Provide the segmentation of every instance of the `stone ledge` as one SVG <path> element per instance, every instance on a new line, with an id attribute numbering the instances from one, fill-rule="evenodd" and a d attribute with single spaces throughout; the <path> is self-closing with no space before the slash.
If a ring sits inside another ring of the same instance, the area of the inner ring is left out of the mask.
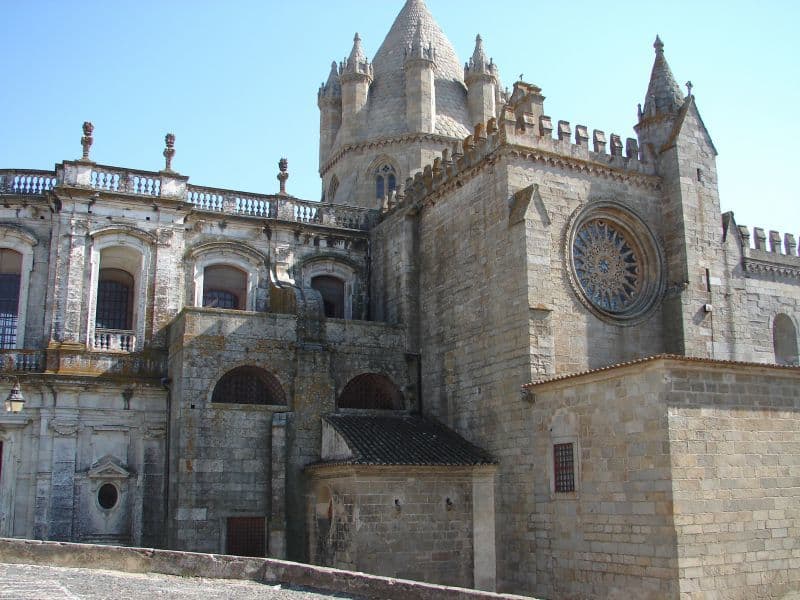
<path id="1" fill-rule="evenodd" d="M 383 600 L 531 600 L 527 597 L 479 591 L 384 577 L 266 558 L 254 558 L 152 549 L 6 538 L 0 538 L 0 563 L 27 564 L 78 568 L 105 569 L 133 573 L 153 573 L 191 577 L 249 580 L 273 584 L 277 583 L 307 587 Z"/>

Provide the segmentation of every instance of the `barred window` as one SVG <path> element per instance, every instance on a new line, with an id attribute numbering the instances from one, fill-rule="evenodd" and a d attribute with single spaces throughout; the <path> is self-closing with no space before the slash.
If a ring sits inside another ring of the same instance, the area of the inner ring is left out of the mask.
<path id="1" fill-rule="evenodd" d="M 254 367 L 238 367 L 225 374 L 215 386 L 212 397 L 212 403 L 231 403 L 265 405 L 286 405 L 286 400 L 284 392 L 278 380 L 271 374 L 261 369 Z"/>
<path id="2" fill-rule="evenodd" d="M 128 273 L 120 269 L 100 269 L 97 295 L 96 328 L 101 329 L 132 330 L 132 310 L 133 306 L 132 297 L 134 278 Z"/>
<path id="3" fill-rule="evenodd" d="M 375 373 L 366 373 L 353 378 L 345 387 L 337 400 L 337 408 L 362 409 L 399 410 L 404 409 L 404 399 L 401 391 L 391 379 L 384 375 Z"/>
<path id="4" fill-rule="evenodd" d="M 574 443 L 563 443 L 561 444 L 555 444 L 553 448 L 554 464 L 554 471 L 555 493 L 575 492 L 574 453 Z"/>
<path id="5" fill-rule="evenodd" d="M 202 302 L 203 307 L 213 307 L 227 309 L 246 310 L 247 288 L 247 274 L 238 268 L 228 265 L 221 264 L 208 266 L 204 270 Z"/>
<path id="6" fill-rule="evenodd" d="M 18 325 L 22 254 L 10 249 L 0 249 L 0 349 L 11 349 L 16 347 L 17 341 L 17 329 Z"/>
<path id="7" fill-rule="evenodd" d="M 236 309 L 238 305 L 238 299 L 234 294 L 225 290 L 205 290 L 203 294 L 203 307 L 214 307 L 224 309 Z"/>

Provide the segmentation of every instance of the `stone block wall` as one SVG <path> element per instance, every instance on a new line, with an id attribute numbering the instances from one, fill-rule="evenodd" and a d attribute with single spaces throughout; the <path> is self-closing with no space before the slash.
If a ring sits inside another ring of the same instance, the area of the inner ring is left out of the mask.
<path id="1" fill-rule="evenodd" d="M 733 600 L 756 598 L 786 598 L 800 595 L 800 412 L 800 370 L 756 367 L 699 368 L 689 364 L 669 369 L 665 385 L 668 410 L 675 526 L 681 599 L 704 599 L 714 594 Z"/>
<path id="2" fill-rule="evenodd" d="M 385 373 L 404 392 L 411 407 L 415 402 L 416 369 L 410 367 L 405 358 L 405 337 L 402 328 L 382 324 L 331 319 L 322 324 L 323 337 L 312 344 L 298 340 L 298 318 L 293 315 L 244 313 L 214 309 L 186 308 L 170 327 L 170 372 L 173 396 L 171 418 L 172 435 L 170 505 L 174 525 L 170 532 L 170 547 L 200 551 L 219 552 L 225 550 L 225 520 L 231 516 L 264 517 L 269 524 L 270 554 L 301 560 L 306 559 L 306 483 L 301 469 L 320 458 L 322 415 L 334 411 L 336 396 L 352 377 L 365 373 Z M 256 366 L 272 374 L 282 386 L 287 402 L 282 406 L 212 403 L 214 387 L 224 374 L 239 366 Z"/>
<path id="3" fill-rule="evenodd" d="M 528 492 L 535 500 L 525 528 L 529 542 L 521 566 L 536 573 L 534 593 L 546 597 L 648 598 L 652 599 L 677 598 L 677 554 L 672 518 L 671 460 L 667 417 L 664 404 L 663 373 L 657 369 L 640 367 L 535 386 L 529 399 L 531 420 L 529 453 L 534 457 L 534 481 Z M 574 443 L 576 491 L 560 493 L 554 491 L 553 444 Z"/>
<path id="4" fill-rule="evenodd" d="M 472 477 L 470 469 L 356 466 L 352 467 L 320 467 L 309 469 L 313 484 L 313 499 L 309 503 L 310 561 L 314 564 L 445 585 L 473 587 L 473 534 Z"/>

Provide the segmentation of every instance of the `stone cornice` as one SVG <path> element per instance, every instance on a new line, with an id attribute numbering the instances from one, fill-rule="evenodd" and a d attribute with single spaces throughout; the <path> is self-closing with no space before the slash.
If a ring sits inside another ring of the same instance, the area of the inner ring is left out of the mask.
<path id="1" fill-rule="evenodd" d="M 320 168 L 320 176 L 324 177 L 327 172 L 346 154 L 350 152 L 383 147 L 398 144 L 428 141 L 439 142 L 450 145 L 460 139 L 432 133 L 414 133 L 397 136 L 391 136 L 382 138 L 378 138 L 355 144 L 351 144 L 345 145 L 335 150 L 335 151 Z"/>
<path id="2" fill-rule="evenodd" d="M 794 265 L 790 265 L 748 257 L 743 257 L 742 262 L 744 271 L 749 274 L 760 275 L 776 275 L 800 280 L 800 264 Z"/>

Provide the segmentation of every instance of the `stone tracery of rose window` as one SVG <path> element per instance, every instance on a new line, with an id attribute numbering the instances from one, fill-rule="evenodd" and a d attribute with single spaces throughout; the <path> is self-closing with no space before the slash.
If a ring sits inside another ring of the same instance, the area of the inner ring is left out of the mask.
<path id="1" fill-rule="evenodd" d="M 588 299 L 597 307 L 610 313 L 622 313 L 636 302 L 641 292 L 642 282 L 638 252 L 622 231 L 604 219 L 596 219 L 584 223 L 575 234 L 573 245 L 573 260 L 576 277 Z"/>

